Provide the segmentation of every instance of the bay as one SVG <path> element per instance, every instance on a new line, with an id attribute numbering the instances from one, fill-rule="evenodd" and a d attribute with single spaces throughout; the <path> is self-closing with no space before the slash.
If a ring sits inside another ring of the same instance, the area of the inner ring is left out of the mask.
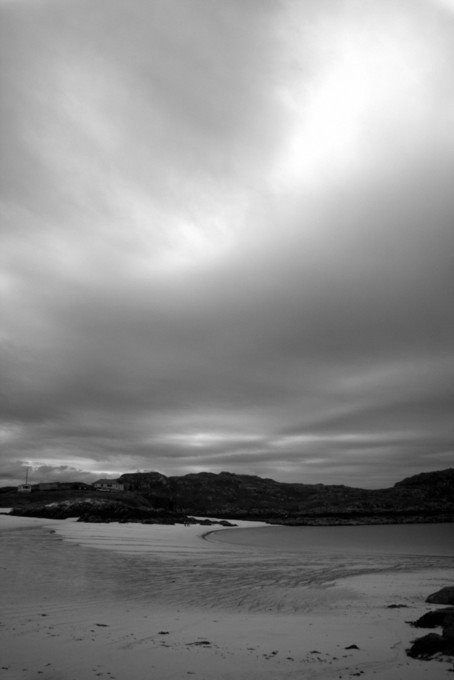
<path id="1" fill-rule="evenodd" d="M 278 555 L 284 553 L 308 554 L 322 552 L 335 554 L 354 555 L 364 554 L 417 556 L 446 557 L 454 557 L 454 523 L 438 524 L 359 525 L 355 526 L 291 526 L 273 525 L 268 527 L 235 529 L 212 532 L 209 536 L 210 540 L 233 545 L 274 552 Z"/>

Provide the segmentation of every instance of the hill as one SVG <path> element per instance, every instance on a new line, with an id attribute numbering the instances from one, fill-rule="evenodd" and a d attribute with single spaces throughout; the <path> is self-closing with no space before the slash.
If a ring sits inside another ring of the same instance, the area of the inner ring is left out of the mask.
<path id="1" fill-rule="evenodd" d="M 424 473 L 405 479 L 388 489 L 370 490 L 337 485 L 286 483 L 250 475 L 239 475 L 227 472 L 190 474 L 183 476 L 167 477 L 157 472 L 127 473 L 118 478 L 125 488 L 123 492 L 108 493 L 94 490 L 63 492 L 38 492 L 30 494 L 7 493 L 1 494 L 1 506 L 13 506 L 15 514 L 58 517 L 80 516 L 91 521 L 160 521 L 183 521 L 191 515 L 236 519 L 247 519 L 294 525 L 317 524 L 361 524 L 409 522 L 454 522 L 454 468 L 441 471 Z"/>

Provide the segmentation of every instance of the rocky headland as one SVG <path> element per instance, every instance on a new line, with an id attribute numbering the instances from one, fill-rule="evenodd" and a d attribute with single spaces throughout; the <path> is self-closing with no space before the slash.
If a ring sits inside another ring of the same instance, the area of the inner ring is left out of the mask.
<path id="1" fill-rule="evenodd" d="M 190 474 L 178 477 L 167 477 L 157 472 L 127 473 L 118 478 L 125 491 L 108 492 L 91 489 L 72 491 L 38 491 L 28 494 L 18 493 L 9 489 L 0 494 L 0 505 L 13 508 L 12 514 L 54 518 L 79 517 L 81 521 L 107 521 L 163 523 L 190 523 L 194 516 L 254 520 L 287 525 L 333 525 L 450 522 L 454 521 L 454 468 L 421 474 L 405 479 L 386 489 L 364 489 L 338 485 L 284 483 L 256 476 L 234 474 L 227 472 Z"/>

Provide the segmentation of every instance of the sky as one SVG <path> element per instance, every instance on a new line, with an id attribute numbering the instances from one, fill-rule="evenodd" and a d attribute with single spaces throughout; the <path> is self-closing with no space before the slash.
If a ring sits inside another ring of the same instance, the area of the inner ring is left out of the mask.
<path id="1" fill-rule="evenodd" d="M 263 476 L 286 482 L 322 483 L 381 488 L 416 473 L 447 468 L 454 464 L 454 0 L 1 0 L 1 283 L 2 422 L 1 485 L 21 483 L 29 466 L 31 482 L 94 479 L 153 469 L 167 475 L 225 471 Z"/>

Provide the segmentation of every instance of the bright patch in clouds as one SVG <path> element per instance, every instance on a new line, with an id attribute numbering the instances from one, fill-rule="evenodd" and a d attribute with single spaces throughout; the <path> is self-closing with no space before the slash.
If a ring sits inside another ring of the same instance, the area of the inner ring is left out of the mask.
<path id="1" fill-rule="evenodd" d="M 394 138 L 401 144 L 407 137 L 412 144 L 416 135 L 424 135 L 426 106 L 430 105 L 430 93 L 434 64 L 441 55 L 428 47 L 412 19 L 398 9 L 391 17 L 382 12 L 377 2 L 364 11 L 358 6 L 358 16 L 352 11 L 330 13 L 322 11 L 322 18 L 310 32 L 301 31 L 293 42 L 294 58 L 301 65 L 294 69 L 294 74 L 278 92 L 280 101 L 287 112 L 289 131 L 274 172 L 276 183 L 293 190 L 322 189 L 332 181 L 351 181 L 376 163 L 385 145 Z M 299 23 L 304 27 L 304 8 L 299 4 Z M 310 56 L 317 65 L 315 69 L 308 68 L 308 43 Z"/>
<path id="2" fill-rule="evenodd" d="M 161 440 L 177 444 L 183 447 L 206 448 L 217 448 L 224 445 L 230 446 L 233 444 L 241 445 L 241 443 L 258 442 L 262 440 L 263 436 L 259 435 L 227 432 L 226 433 L 210 432 L 198 432 L 200 433 L 171 434 L 163 436 Z"/>

